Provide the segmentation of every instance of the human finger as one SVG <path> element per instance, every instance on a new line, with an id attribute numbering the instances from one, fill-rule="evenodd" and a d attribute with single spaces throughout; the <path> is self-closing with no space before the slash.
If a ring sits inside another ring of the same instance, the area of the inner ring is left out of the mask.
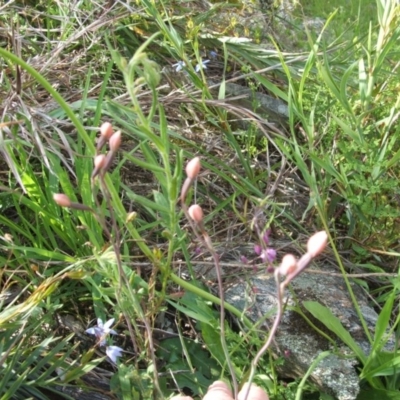
<path id="1" fill-rule="evenodd" d="M 233 400 L 232 393 L 230 389 L 226 383 L 222 381 L 215 381 L 208 389 L 207 393 L 203 399 L 204 400 Z"/>
<path id="2" fill-rule="evenodd" d="M 250 390 L 248 395 L 247 400 L 269 400 L 269 398 L 265 391 L 256 385 L 255 384 L 251 384 Z M 238 400 L 244 400 L 246 394 L 248 389 L 249 384 L 245 383 L 242 388 L 238 395 Z"/>

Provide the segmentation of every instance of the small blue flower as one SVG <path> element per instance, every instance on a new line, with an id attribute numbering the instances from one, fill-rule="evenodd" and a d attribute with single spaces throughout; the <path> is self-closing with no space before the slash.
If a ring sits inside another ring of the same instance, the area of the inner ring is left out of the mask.
<path id="1" fill-rule="evenodd" d="M 110 346 L 106 347 L 106 353 L 107 355 L 114 364 L 118 363 L 117 362 L 117 358 L 122 356 L 123 351 L 124 350 L 117 346 Z"/>
<path id="2" fill-rule="evenodd" d="M 105 339 L 108 334 L 117 335 L 116 331 L 110 328 L 114 323 L 115 319 L 113 318 L 109 320 L 103 324 L 102 318 L 98 318 L 97 322 L 97 326 L 92 327 L 86 330 L 85 332 L 92 335 L 95 335 L 96 337 L 99 341 L 100 346 L 104 346 L 106 344 L 106 340 Z"/>
<path id="3" fill-rule="evenodd" d="M 185 66 L 186 68 L 186 65 L 184 61 L 180 61 L 176 63 L 171 66 L 176 67 L 175 70 L 176 72 L 180 72 Z"/>
<path id="4" fill-rule="evenodd" d="M 201 64 L 197 64 L 195 68 L 195 71 L 198 73 L 202 67 L 202 69 L 207 69 L 206 63 L 207 64 L 211 61 L 209 60 L 203 60 Z"/>
<path id="5" fill-rule="evenodd" d="M 212 50 L 213 51 L 210 51 L 209 55 L 211 59 L 216 59 L 218 57 L 218 53 L 217 52 Z"/>

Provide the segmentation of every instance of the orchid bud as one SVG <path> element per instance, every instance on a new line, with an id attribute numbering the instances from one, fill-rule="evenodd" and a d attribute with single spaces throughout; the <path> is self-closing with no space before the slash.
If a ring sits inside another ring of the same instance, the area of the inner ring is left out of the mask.
<path id="1" fill-rule="evenodd" d="M 307 251 L 310 255 L 313 259 L 314 258 L 320 254 L 325 248 L 327 244 L 328 240 L 328 236 L 326 232 L 325 231 L 321 231 L 314 234 L 314 235 L 309 238 L 307 245 Z"/>
<path id="2" fill-rule="evenodd" d="M 186 167 L 186 173 L 188 177 L 189 178 L 193 180 L 197 177 L 200 171 L 201 166 L 200 159 L 199 157 L 196 157 L 189 161 L 189 162 Z"/>
<path id="3" fill-rule="evenodd" d="M 97 142 L 96 151 L 100 151 L 113 134 L 113 129 L 111 123 L 107 122 L 105 122 L 101 125 L 100 130 L 100 136 Z"/>
<path id="4" fill-rule="evenodd" d="M 262 252 L 262 247 L 260 245 L 256 244 L 254 247 L 254 251 L 256 255 L 260 256 Z"/>
<path id="5" fill-rule="evenodd" d="M 57 194 L 53 194 L 53 199 L 56 203 L 58 205 L 62 207 L 71 207 L 72 202 L 68 196 L 64 194 L 59 193 Z"/>
<path id="6" fill-rule="evenodd" d="M 106 155 L 102 154 L 98 155 L 94 158 L 94 170 L 93 170 L 91 178 L 94 179 L 100 172 L 104 167 L 106 158 Z"/>
<path id="7" fill-rule="evenodd" d="M 109 146 L 111 151 L 115 153 L 116 152 L 117 152 L 121 144 L 121 131 L 117 131 L 110 137 L 109 142 Z"/>
<path id="8" fill-rule="evenodd" d="M 105 122 L 101 125 L 100 130 L 100 134 L 105 140 L 109 140 L 113 134 L 114 132 L 112 126 L 113 125 L 109 122 Z"/>
<path id="9" fill-rule="evenodd" d="M 93 212 L 93 210 L 89 207 L 85 205 L 80 203 L 72 202 L 67 195 L 63 194 L 53 194 L 53 198 L 57 205 L 61 206 L 62 207 L 70 208 L 85 211 L 89 211 Z"/>
<path id="10" fill-rule="evenodd" d="M 292 255 L 288 254 L 283 257 L 280 267 L 279 265 L 279 273 L 286 276 L 290 275 L 296 270 L 298 266 L 296 258 Z"/>
<path id="11" fill-rule="evenodd" d="M 190 207 L 188 210 L 189 215 L 194 221 L 198 223 L 202 222 L 203 218 L 203 211 L 201 207 L 199 205 L 195 204 L 191 206 Z"/>

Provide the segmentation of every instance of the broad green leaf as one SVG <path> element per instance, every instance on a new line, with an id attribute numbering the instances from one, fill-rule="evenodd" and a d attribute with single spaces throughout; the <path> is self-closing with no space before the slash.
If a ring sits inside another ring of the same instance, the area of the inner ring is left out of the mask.
<path id="1" fill-rule="evenodd" d="M 305 308 L 317 319 L 333 332 L 356 354 L 360 361 L 364 364 L 366 360 L 366 356 L 362 350 L 351 336 L 347 329 L 343 327 L 342 323 L 340 321 L 331 311 L 331 310 L 317 302 L 311 301 L 306 301 L 302 303 Z"/>
<path id="2" fill-rule="evenodd" d="M 393 309 L 393 304 L 396 297 L 395 289 L 393 290 L 386 302 L 379 315 L 378 319 L 376 323 L 373 347 L 373 352 L 379 349 L 385 344 L 381 342 L 384 335 L 387 330 L 392 315 Z"/>

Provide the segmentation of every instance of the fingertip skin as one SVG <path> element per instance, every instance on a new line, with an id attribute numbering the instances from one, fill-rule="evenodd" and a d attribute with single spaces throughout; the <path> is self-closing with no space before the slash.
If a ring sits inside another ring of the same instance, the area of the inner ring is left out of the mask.
<path id="1" fill-rule="evenodd" d="M 265 391 L 259 387 L 253 384 L 251 384 L 250 390 L 248 395 L 247 400 L 269 400 L 269 398 Z M 242 390 L 239 392 L 238 396 L 238 400 L 244 400 L 247 390 L 249 384 L 245 383 L 243 386 Z"/>
<path id="2" fill-rule="evenodd" d="M 225 382 L 221 381 L 216 381 L 209 387 L 207 393 L 203 399 L 204 400 L 233 400 L 232 393 L 229 387 Z"/>
<path id="3" fill-rule="evenodd" d="M 186 396 L 178 395 L 173 397 L 169 400 L 193 400 L 193 398 L 189 396 Z"/>

